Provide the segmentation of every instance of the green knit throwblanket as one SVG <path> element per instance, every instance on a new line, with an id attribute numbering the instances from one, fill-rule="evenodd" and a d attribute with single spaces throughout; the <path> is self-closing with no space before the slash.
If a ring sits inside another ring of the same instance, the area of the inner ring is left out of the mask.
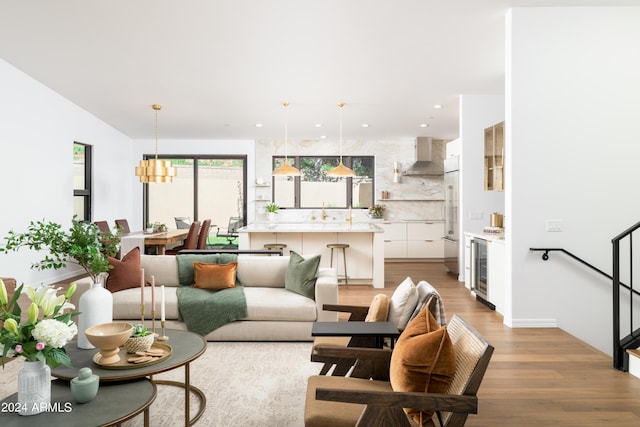
<path id="1" fill-rule="evenodd" d="M 188 330 L 204 336 L 223 325 L 247 317 L 247 305 L 243 287 L 236 279 L 236 287 L 217 291 L 189 287 L 193 282 L 193 261 L 199 262 L 223 264 L 235 261 L 237 256 L 228 254 L 210 254 L 208 255 L 177 255 L 180 282 L 180 286 L 177 291 L 179 314 L 179 319 L 185 322 Z"/>

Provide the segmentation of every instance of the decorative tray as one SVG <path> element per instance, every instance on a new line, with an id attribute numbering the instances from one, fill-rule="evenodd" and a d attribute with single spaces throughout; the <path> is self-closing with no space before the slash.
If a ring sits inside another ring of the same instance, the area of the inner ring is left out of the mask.
<path id="1" fill-rule="evenodd" d="M 136 363 L 128 361 L 133 358 L 142 357 L 135 354 L 128 354 L 124 347 L 120 347 L 120 360 L 113 364 L 105 364 L 101 363 L 102 356 L 99 351 L 93 357 L 93 362 L 100 366 L 101 368 L 106 369 L 120 370 L 123 369 L 133 369 L 152 365 L 160 362 L 170 357 L 173 348 L 167 344 L 159 342 L 153 342 L 151 350 L 162 351 L 163 355 L 159 356 L 152 355 L 150 360 Z"/>

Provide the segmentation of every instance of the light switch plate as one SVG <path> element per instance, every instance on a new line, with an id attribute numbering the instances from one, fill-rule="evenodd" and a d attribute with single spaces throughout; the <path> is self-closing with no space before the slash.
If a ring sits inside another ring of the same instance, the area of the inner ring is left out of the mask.
<path id="1" fill-rule="evenodd" d="M 552 220 L 547 220 L 546 223 L 546 231 L 549 232 L 561 232 L 563 231 L 562 226 L 562 220 L 560 219 L 556 219 Z"/>

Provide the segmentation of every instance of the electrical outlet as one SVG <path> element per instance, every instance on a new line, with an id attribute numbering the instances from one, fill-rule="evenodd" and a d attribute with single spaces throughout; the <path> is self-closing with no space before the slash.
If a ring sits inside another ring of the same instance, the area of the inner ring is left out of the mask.
<path id="1" fill-rule="evenodd" d="M 562 226 L 562 220 L 561 220 L 555 219 L 557 220 L 547 220 L 546 223 L 546 231 L 549 232 L 561 232 L 563 231 Z"/>

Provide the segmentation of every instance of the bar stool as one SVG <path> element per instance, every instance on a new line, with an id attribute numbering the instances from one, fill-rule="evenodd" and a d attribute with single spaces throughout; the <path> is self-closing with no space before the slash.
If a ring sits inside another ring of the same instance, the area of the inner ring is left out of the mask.
<path id="1" fill-rule="evenodd" d="M 284 254 L 284 250 L 287 246 L 286 244 L 272 243 L 267 243 L 269 244 L 264 244 L 264 248 L 268 250 L 279 250 L 283 252 Z"/>
<path id="2" fill-rule="evenodd" d="M 350 244 L 334 243 L 332 244 L 327 244 L 327 248 L 331 249 L 330 258 L 330 267 L 334 266 L 333 265 L 333 257 L 334 249 L 338 250 L 342 250 L 344 265 L 344 276 L 345 284 L 348 288 L 347 262 L 346 255 L 346 249 L 350 247 Z M 337 256 L 339 257 L 339 253 Z"/>

